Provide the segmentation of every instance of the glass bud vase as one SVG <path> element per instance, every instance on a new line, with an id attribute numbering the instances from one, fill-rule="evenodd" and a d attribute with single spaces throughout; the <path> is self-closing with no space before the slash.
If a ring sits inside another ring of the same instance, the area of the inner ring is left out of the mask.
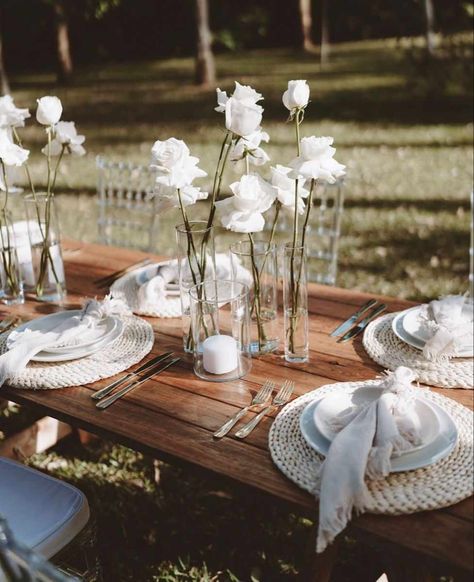
<path id="1" fill-rule="evenodd" d="M 283 295 L 284 317 L 285 358 L 287 362 L 302 363 L 309 361 L 308 315 L 307 265 L 306 249 L 302 246 L 294 247 L 290 244 L 286 244 L 283 250 Z"/>
<path id="2" fill-rule="evenodd" d="M 246 284 L 250 290 L 251 341 L 250 345 L 251 353 L 255 355 L 268 353 L 277 349 L 278 345 L 277 314 L 277 256 L 275 244 L 262 241 L 253 242 L 249 240 L 236 242 L 230 246 L 231 256 L 232 278 L 236 281 Z"/>
<path id="3" fill-rule="evenodd" d="M 183 347 L 185 352 L 190 353 L 194 352 L 193 337 L 191 330 L 190 303 L 189 291 L 192 287 L 201 283 L 206 279 L 215 279 L 215 256 L 213 227 L 208 227 L 206 221 L 191 221 L 176 227 L 179 274 L 179 287 L 181 300 L 183 335 Z"/>
<path id="4" fill-rule="evenodd" d="M 25 197 L 26 214 L 28 223 L 28 230 L 31 248 L 32 265 L 35 282 L 35 292 L 38 300 L 50 302 L 60 302 L 66 294 L 66 289 L 64 267 L 61 248 L 59 224 L 54 196 L 48 196 L 42 192 L 35 195 L 30 194 Z"/>
<path id="5" fill-rule="evenodd" d="M 14 228 L 10 215 L 5 209 L 0 212 L 0 228 L 1 250 L 0 275 L 0 301 L 5 304 L 10 305 L 22 303 L 24 302 L 23 284 L 17 251 Z"/>

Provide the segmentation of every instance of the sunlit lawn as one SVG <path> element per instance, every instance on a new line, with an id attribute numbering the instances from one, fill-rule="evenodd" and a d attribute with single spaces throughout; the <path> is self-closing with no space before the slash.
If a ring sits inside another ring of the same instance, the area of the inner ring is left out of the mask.
<path id="1" fill-rule="evenodd" d="M 273 163 L 287 163 L 295 154 L 294 134 L 280 101 L 288 79 L 307 78 L 312 90 L 312 100 L 303 127 L 303 135 L 334 135 L 338 160 L 349 166 L 338 285 L 418 299 L 431 298 L 447 292 L 464 292 L 467 287 L 469 232 L 469 197 L 472 186 L 472 95 L 462 95 L 455 86 L 445 95 L 416 96 L 408 90 L 404 57 L 393 43 L 389 41 L 341 45 L 333 49 L 330 66 L 321 71 L 314 57 L 284 50 L 218 56 L 219 87 L 231 90 L 234 79 L 254 85 L 265 97 L 264 128 L 272 135 L 268 150 Z M 191 574 L 190 566 L 179 564 L 178 555 L 196 566 L 205 561 L 213 574 L 230 568 L 240 580 L 289 580 L 301 564 L 309 524 L 249 495 L 170 467 L 164 468 L 160 487 L 153 483 L 152 461 L 118 447 L 112 450 L 106 444 L 96 452 L 65 448 L 52 456 L 38 455 L 33 463 L 79 484 L 89 495 L 98 512 L 106 580 L 212 580 L 203 567 Z M 174 136 L 184 139 L 211 175 L 223 134 L 223 117 L 215 112 L 215 92 L 194 88 L 192 59 L 176 59 L 151 62 L 102 66 L 79 71 L 72 87 L 56 88 L 50 75 L 28 74 L 13 76 L 13 89 L 18 104 L 32 107 L 37 96 L 56 93 L 64 101 L 65 119 L 74 119 L 87 138 L 88 157 L 66 161 L 60 177 L 60 208 L 64 235 L 96 241 L 95 155 L 147 164 L 152 141 Z M 346 542 L 336 580 L 356 580 L 359 572 L 371 579 L 357 552 L 366 551 Z M 162 220 L 159 252 L 172 252 L 174 216 Z M 23 131 L 25 141 L 39 150 L 45 137 L 35 128 Z M 31 161 L 36 177 L 44 161 L 36 153 Z M 226 178 L 226 185 L 236 176 L 230 171 Z M 230 574 L 221 574 L 219 579 L 231 579 Z"/>

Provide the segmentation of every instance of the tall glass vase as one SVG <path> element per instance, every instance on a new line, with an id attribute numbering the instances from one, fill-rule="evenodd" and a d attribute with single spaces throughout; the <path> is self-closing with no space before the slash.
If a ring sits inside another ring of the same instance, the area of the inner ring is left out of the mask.
<path id="1" fill-rule="evenodd" d="M 285 358 L 287 362 L 302 363 L 309 361 L 308 312 L 307 267 L 307 260 L 305 247 L 300 246 L 294 247 L 290 244 L 286 244 L 283 250 L 283 293 L 284 315 Z"/>
<path id="2" fill-rule="evenodd" d="M 250 345 L 251 353 L 255 355 L 268 353 L 277 349 L 278 345 L 277 316 L 277 257 L 275 244 L 262 241 L 254 242 L 250 241 L 240 241 L 231 245 L 231 262 L 233 279 L 249 286 L 250 290 L 251 341 Z"/>
<path id="3" fill-rule="evenodd" d="M 191 354 L 194 350 L 193 337 L 191 330 L 190 301 L 189 290 L 196 285 L 202 283 L 207 279 L 215 279 L 215 256 L 213 227 L 208 227 L 206 221 L 192 221 L 176 226 L 179 273 L 179 285 L 181 301 L 184 351 Z"/>
<path id="4" fill-rule="evenodd" d="M 35 281 L 35 292 L 38 299 L 42 301 L 53 302 L 60 302 L 66 294 L 65 276 L 61 248 L 59 224 L 54 196 L 49 197 L 42 192 L 35 195 L 29 195 L 25 196 L 25 202 L 29 236 L 31 248 L 32 264 Z"/>
<path id="5" fill-rule="evenodd" d="M 0 301 L 5 304 L 10 305 L 24 302 L 23 284 L 20 267 L 18 259 L 16 242 L 14 229 L 10 214 L 5 209 L 0 212 L 0 250 L 1 254 L 0 267 Z"/>

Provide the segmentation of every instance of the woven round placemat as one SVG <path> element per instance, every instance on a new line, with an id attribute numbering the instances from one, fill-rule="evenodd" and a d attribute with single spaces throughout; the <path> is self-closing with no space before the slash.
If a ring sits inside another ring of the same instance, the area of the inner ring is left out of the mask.
<path id="1" fill-rule="evenodd" d="M 473 389 L 473 381 L 474 367 L 472 358 L 453 358 L 440 362 L 434 362 L 426 359 L 421 351 L 416 349 L 399 339 L 392 330 L 392 321 L 398 313 L 393 313 L 382 316 L 370 323 L 365 330 L 363 338 L 363 346 L 370 357 L 386 369 L 394 370 L 399 366 L 406 366 L 411 368 L 415 373 L 418 381 L 430 385 L 447 388 L 458 388 Z"/>
<path id="2" fill-rule="evenodd" d="M 153 268 L 169 264 L 174 261 L 167 260 L 156 264 L 148 265 L 127 274 L 115 281 L 109 291 L 115 296 L 121 297 L 135 314 L 152 317 L 169 318 L 181 317 L 182 312 L 180 297 L 167 297 L 151 308 L 149 307 L 145 308 L 138 302 L 138 293 L 140 285 L 137 281 L 141 273 Z"/>
<path id="3" fill-rule="evenodd" d="M 423 390 L 423 397 L 438 404 L 451 415 L 457 427 L 459 434 L 456 446 L 448 456 L 434 464 L 417 470 L 391 474 L 382 480 L 367 481 L 370 502 L 365 509 L 369 512 L 394 515 L 436 509 L 454 504 L 473 494 L 473 419 L 471 411 L 452 400 L 432 392 Z M 300 431 L 299 423 L 301 413 L 310 402 L 336 391 L 352 391 L 363 386 L 378 385 L 379 381 L 371 381 L 348 383 L 339 383 L 325 386 L 299 397 L 286 406 L 275 419 L 269 434 L 269 448 L 273 462 L 290 480 L 313 495 L 317 495 L 317 477 L 323 458 L 306 443 Z"/>
<path id="4" fill-rule="evenodd" d="M 103 349 L 89 356 L 76 360 L 57 363 L 30 362 L 26 368 L 8 381 L 8 385 L 15 388 L 32 389 L 54 389 L 91 383 L 114 375 L 127 369 L 141 360 L 151 351 L 154 343 L 154 334 L 151 325 L 147 322 L 135 316 L 126 316 L 122 318 L 124 325 L 123 332 L 117 339 Z M 7 351 L 6 344 L 8 334 L 1 334 L 0 339 L 0 354 Z"/>

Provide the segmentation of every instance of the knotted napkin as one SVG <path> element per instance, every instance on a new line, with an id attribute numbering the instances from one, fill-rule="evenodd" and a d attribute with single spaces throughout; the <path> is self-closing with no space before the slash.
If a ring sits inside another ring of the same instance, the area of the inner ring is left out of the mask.
<path id="1" fill-rule="evenodd" d="M 80 313 L 65 319 L 59 323 L 45 321 L 44 329 L 38 330 L 27 329 L 20 331 L 13 331 L 10 336 L 13 344 L 9 350 L 0 356 L 0 387 L 11 377 L 23 370 L 34 356 L 46 348 L 59 345 L 72 345 L 85 338 L 92 341 L 98 324 L 106 317 L 112 315 L 122 315 L 131 313 L 125 303 L 120 299 L 107 296 L 101 302 L 93 299 L 86 302 Z"/>
<path id="2" fill-rule="evenodd" d="M 179 301 L 180 293 L 178 284 L 179 276 L 179 267 L 177 259 L 156 266 L 156 274 L 140 286 L 137 295 L 138 307 L 137 311 L 142 313 L 161 312 L 168 317 L 171 313 L 175 316 L 181 316 L 181 305 Z M 229 255 L 224 253 L 219 253 L 215 255 L 216 272 L 216 278 L 222 280 L 228 280 L 232 279 L 232 270 L 231 261 Z M 235 279 L 248 285 L 252 285 L 252 276 L 250 272 L 237 263 L 237 270 Z M 185 268 L 188 264 L 184 262 Z"/>
<path id="3" fill-rule="evenodd" d="M 379 385 L 380 396 L 372 402 L 353 407 L 331 421 L 331 426 L 337 433 L 329 448 L 328 454 L 320 469 L 319 478 L 319 525 L 317 541 L 317 552 L 322 552 L 346 526 L 354 510 L 358 513 L 362 512 L 368 505 L 369 496 L 365 478 L 377 480 L 388 475 L 391 467 L 390 458 L 420 444 L 419 427 L 418 418 L 413 411 L 413 403 L 417 389 L 411 385 L 416 376 L 410 368 L 400 367 L 393 372 L 386 375 Z"/>
<path id="4" fill-rule="evenodd" d="M 423 356 L 433 361 L 438 361 L 456 356 L 462 347 L 473 343 L 473 317 L 472 302 L 464 296 L 456 295 L 450 295 L 440 299 L 432 301 L 428 304 L 421 307 L 419 316 L 420 328 L 431 336 L 423 348 Z"/>

